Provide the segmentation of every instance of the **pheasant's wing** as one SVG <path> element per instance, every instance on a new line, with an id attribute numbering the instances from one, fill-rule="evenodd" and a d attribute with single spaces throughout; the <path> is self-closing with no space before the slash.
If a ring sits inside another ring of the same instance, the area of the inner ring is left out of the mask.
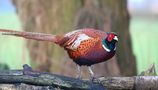
<path id="1" fill-rule="evenodd" d="M 67 36 L 69 38 L 62 46 L 66 48 L 66 49 L 73 50 L 73 51 L 78 49 L 79 48 L 81 44 L 86 43 L 87 43 L 86 46 L 87 44 L 87 48 L 90 48 L 88 46 L 88 42 L 90 47 L 92 43 L 93 45 L 96 41 L 96 39 L 92 37 L 81 31 L 74 31 L 76 32 L 71 32 L 71 36 L 70 33 L 66 34 L 66 38 Z"/>
<path id="2" fill-rule="evenodd" d="M 103 31 L 90 28 L 84 28 L 86 29 L 81 29 L 83 33 L 84 33 L 90 37 L 96 38 L 105 39 L 106 35 L 107 35 L 106 32 Z"/>
<path id="3" fill-rule="evenodd" d="M 73 44 L 78 46 L 79 43 L 80 45 L 80 42 L 88 39 L 96 39 L 94 38 L 104 39 L 106 37 L 106 33 L 102 31 L 89 28 L 84 28 L 86 29 L 81 29 L 75 30 L 64 35 L 56 36 L 57 38 L 56 43 L 63 47 L 67 47 L 73 45 Z"/>

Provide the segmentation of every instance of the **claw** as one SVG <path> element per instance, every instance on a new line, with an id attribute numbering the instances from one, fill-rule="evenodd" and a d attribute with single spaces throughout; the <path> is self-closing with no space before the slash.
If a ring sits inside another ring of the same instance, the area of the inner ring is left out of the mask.
<path id="1" fill-rule="evenodd" d="M 91 81 L 95 83 L 100 83 L 101 85 L 101 80 L 99 78 L 93 77 L 92 76 Z"/>

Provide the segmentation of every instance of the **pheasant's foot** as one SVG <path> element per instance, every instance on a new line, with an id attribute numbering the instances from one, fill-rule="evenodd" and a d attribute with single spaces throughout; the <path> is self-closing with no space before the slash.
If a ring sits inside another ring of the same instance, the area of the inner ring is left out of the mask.
<path id="1" fill-rule="evenodd" d="M 90 80 L 95 83 L 101 83 L 101 80 L 100 79 L 95 77 L 91 77 Z"/>

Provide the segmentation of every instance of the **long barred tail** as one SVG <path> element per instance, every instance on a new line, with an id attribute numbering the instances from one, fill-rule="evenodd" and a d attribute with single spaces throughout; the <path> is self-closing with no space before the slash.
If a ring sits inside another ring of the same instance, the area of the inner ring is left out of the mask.
<path id="1" fill-rule="evenodd" d="M 27 39 L 31 39 L 41 41 L 43 41 L 56 42 L 57 38 L 57 36 L 55 35 L 41 33 L 29 32 L 16 31 L 3 29 L 0 29 L 0 35 L 10 35 L 14 36 L 23 37 Z"/>

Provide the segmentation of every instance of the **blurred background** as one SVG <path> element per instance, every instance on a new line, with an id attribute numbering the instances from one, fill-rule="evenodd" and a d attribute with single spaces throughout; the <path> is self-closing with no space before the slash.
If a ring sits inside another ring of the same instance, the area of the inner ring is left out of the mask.
<path id="1" fill-rule="evenodd" d="M 94 70 L 98 76 L 123 76 L 121 75 L 130 76 L 135 75 L 146 69 L 150 64 L 155 63 L 156 67 L 158 67 L 158 46 L 157 48 L 158 42 L 158 0 L 116 0 L 118 1 L 112 0 L 55 0 L 0 0 L 0 28 L 6 29 L 19 30 L 57 34 L 65 33 L 66 32 L 81 28 L 88 27 L 99 29 L 106 31 L 114 31 L 118 33 L 120 41 L 118 45 L 117 55 L 111 60 L 104 63 L 100 64 L 94 66 Z M 69 58 L 66 52 L 58 46 L 51 43 L 45 42 L 40 42 L 31 40 L 27 40 L 20 38 L 8 36 L 0 36 L 0 65 L 1 69 L 21 69 L 22 65 L 26 63 L 30 65 L 35 69 L 70 76 L 74 76 L 76 73 L 76 69 L 75 65 Z M 86 72 L 88 71 L 83 66 L 83 72 Z M 85 73 L 85 77 L 88 75 Z"/>

